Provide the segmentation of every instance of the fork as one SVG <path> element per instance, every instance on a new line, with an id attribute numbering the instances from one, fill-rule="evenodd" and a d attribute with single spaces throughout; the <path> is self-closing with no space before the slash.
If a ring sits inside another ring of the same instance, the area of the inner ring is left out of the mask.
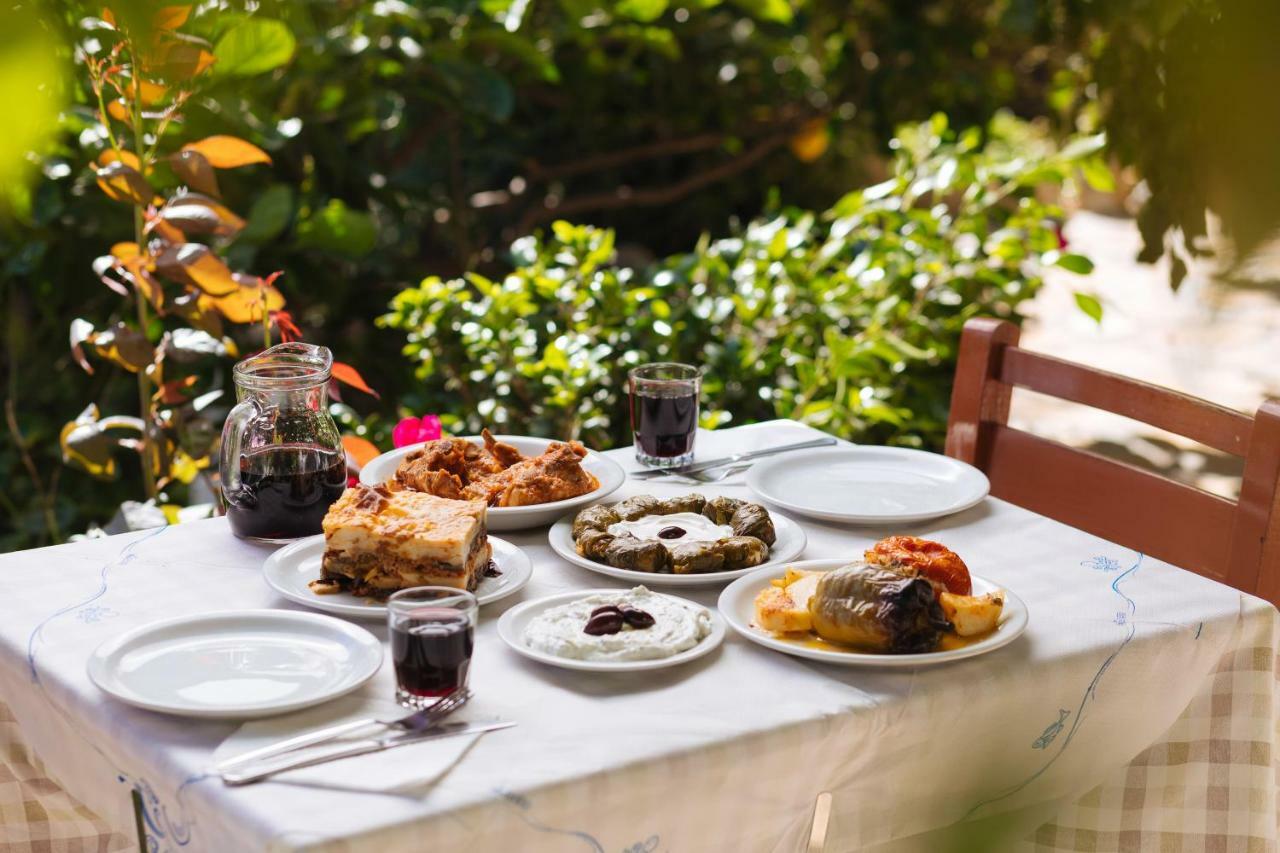
<path id="1" fill-rule="evenodd" d="M 423 710 L 399 718 L 364 718 L 313 731 L 277 742 L 233 757 L 218 764 L 213 770 L 219 773 L 235 767 L 328 741 L 374 725 L 380 725 L 390 729 L 400 729 L 407 732 L 421 732 L 438 724 L 469 701 L 472 695 L 470 689 L 464 687 Z"/>
<path id="2" fill-rule="evenodd" d="M 671 475 L 671 476 L 695 481 L 706 484 L 717 483 L 733 475 L 746 470 L 751 467 L 750 463 L 723 468 L 704 471 L 697 471 Z"/>

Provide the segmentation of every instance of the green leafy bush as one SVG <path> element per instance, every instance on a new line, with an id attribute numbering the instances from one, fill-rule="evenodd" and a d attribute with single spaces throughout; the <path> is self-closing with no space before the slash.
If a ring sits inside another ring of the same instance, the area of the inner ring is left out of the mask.
<path id="1" fill-rule="evenodd" d="M 599 447 L 628 441 L 624 376 L 628 367 L 650 360 L 678 360 L 706 366 L 706 421 L 710 424 L 791 416 L 848 438 L 937 448 L 943 438 L 956 345 L 964 320 L 982 314 L 1017 319 L 1018 305 L 1038 291 L 1046 264 L 1084 273 L 1092 267 L 1085 257 L 1061 252 L 1058 209 L 1036 193 L 1068 181 L 1078 165 L 1094 156 L 1102 140 L 1085 137 L 1059 149 L 1030 126 L 1003 114 L 996 117 L 985 136 L 978 128 L 956 134 L 940 114 L 928 122 L 903 128 L 894 140 L 893 177 L 846 196 L 821 215 L 787 208 L 751 222 L 731 237 L 710 241 L 641 271 L 615 265 L 615 235 L 609 230 L 556 221 L 547 237 L 523 237 L 511 246 L 512 271 L 498 281 L 473 273 L 458 279 L 431 278 L 397 295 L 381 324 L 407 332 L 406 354 L 417 366 L 423 408 L 440 413 L 452 429 L 473 432 L 486 425 L 513 432 L 582 437 Z"/>

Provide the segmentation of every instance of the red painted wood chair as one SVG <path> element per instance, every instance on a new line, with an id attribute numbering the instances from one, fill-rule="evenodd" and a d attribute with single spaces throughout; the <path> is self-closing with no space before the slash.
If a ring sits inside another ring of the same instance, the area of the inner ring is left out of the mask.
<path id="1" fill-rule="evenodd" d="M 1019 328 L 1007 321 L 979 318 L 966 323 L 961 340 L 946 441 L 946 454 L 977 466 L 989 476 L 992 495 L 1275 603 L 1280 602 L 1280 506 L 1277 502 L 1277 484 L 1280 477 L 1280 400 L 1266 400 L 1253 417 L 1154 385 L 1019 348 Z M 1135 419 L 1246 460 L 1239 500 L 1233 501 L 1120 462 L 1033 435 L 1007 425 L 1011 396 L 1017 387 Z"/>

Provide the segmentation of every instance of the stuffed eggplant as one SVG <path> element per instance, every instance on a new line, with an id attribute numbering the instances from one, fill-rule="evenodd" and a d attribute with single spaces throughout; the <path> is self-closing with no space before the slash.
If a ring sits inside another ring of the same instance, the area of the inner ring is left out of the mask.
<path id="1" fill-rule="evenodd" d="M 936 649 L 942 633 L 949 626 L 930 583 L 923 578 L 906 576 L 889 570 L 857 562 L 828 573 L 821 578 L 809 603 L 814 632 L 823 639 L 865 651 L 898 654 L 929 652 Z"/>

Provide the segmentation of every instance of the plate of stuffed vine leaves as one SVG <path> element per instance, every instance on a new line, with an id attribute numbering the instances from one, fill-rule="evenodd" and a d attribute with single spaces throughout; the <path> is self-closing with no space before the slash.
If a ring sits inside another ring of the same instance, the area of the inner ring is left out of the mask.
<path id="1" fill-rule="evenodd" d="M 676 586 L 703 586 L 725 583 L 767 565 L 777 566 L 802 554 L 807 536 L 797 523 L 754 502 L 730 497 L 689 494 L 662 498 L 651 495 L 636 495 L 617 503 L 592 505 L 562 518 L 549 531 L 549 541 L 554 551 L 567 561 L 595 572 L 636 583 Z"/>
<path id="2" fill-rule="evenodd" d="M 811 560 L 758 569 L 733 582 L 720 595 L 719 608 L 729 625 L 750 641 L 790 655 L 844 665 L 891 667 L 932 665 L 992 652 L 1016 640 L 1028 625 L 1028 610 L 1016 595 L 983 578 L 970 574 L 962 560 L 942 544 L 907 536 L 893 536 L 876 543 L 859 558 Z"/>

